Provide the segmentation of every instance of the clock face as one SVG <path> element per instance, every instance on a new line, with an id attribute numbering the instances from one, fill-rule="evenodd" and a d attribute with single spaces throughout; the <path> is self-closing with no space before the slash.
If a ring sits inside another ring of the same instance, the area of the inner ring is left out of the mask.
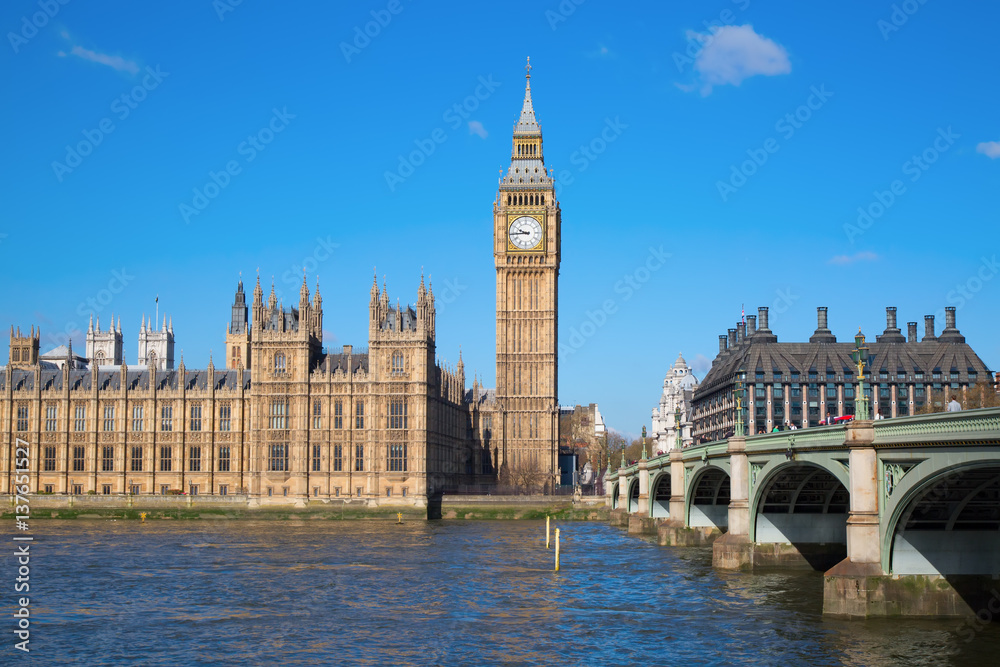
<path id="1" fill-rule="evenodd" d="M 542 240 L 542 227 L 538 220 L 533 217 L 527 216 L 521 216 L 512 222 L 509 229 L 509 238 L 512 245 L 519 249 L 526 250 L 532 249 L 538 246 Z"/>

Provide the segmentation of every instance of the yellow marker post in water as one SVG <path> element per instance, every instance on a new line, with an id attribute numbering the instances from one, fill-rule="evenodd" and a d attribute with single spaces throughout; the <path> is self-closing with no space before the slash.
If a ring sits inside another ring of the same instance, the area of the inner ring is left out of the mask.
<path id="1" fill-rule="evenodd" d="M 402 513 L 397 513 L 397 524 L 401 524 L 402 522 Z"/>
<path id="2" fill-rule="evenodd" d="M 559 556 L 560 554 L 560 529 L 556 527 L 555 532 L 555 572 L 558 572 L 560 568 Z"/>
<path id="3" fill-rule="evenodd" d="M 146 512 L 141 512 L 140 515 L 141 519 L 141 523 L 144 523 L 146 518 L 147 514 Z"/>
<path id="4" fill-rule="evenodd" d="M 550 548 L 550 517 L 546 515 L 546 549 Z"/>

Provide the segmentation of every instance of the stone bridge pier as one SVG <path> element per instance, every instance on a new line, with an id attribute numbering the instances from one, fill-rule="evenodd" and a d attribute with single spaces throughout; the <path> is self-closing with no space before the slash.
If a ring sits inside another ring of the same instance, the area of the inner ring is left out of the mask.
<path id="1" fill-rule="evenodd" d="M 1000 408 L 855 422 L 848 425 L 751 436 L 700 444 L 621 468 L 609 477 L 614 520 L 634 533 L 658 533 L 660 545 L 713 544 L 713 564 L 716 568 L 748 571 L 773 568 L 813 569 L 824 572 L 824 614 L 841 617 L 904 616 L 944 617 L 965 616 L 1000 609 Z"/>
<path id="2" fill-rule="evenodd" d="M 748 569 L 752 566 L 755 545 L 750 536 L 750 521 L 748 476 L 748 461 L 746 453 L 746 437 L 731 437 L 727 451 L 730 458 L 730 468 L 731 472 L 730 483 L 731 492 L 728 513 L 728 531 L 713 543 L 713 566 L 723 569 Z"/>

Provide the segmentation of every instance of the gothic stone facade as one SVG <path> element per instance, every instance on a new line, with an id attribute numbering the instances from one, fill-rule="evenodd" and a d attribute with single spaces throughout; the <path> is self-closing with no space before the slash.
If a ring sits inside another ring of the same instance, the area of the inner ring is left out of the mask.
<path id="1" fill-rule="evenodd" d="M 818 307 L 818 327 L 807 343 L 780 343 L 768 326 L 768 308 L 759 308 L 759 329 L 756 316 L 748 316 L 746 324 L 740 323 L 719 338 L 719 353 L 695 394 L 693 406 L 694 436 L 698 442 L 726 438 L 734 431 L 736 410 L 734 391 L 738 372 L 745 373 L 746 394 L 744 422 L 749 433 L 769 432 L 776 426 L 810 427 L 846 415 L 854 415 L 857 387 L 856 366 L 850 356 L 855 347 L 854 341 L 839 343 L 827 325 L 827 307 Z M 917 322 L 909 322 L 905 337 L 896 325 L 896 307 L 888 307 L 886 331 L 867 344 L 870 350 L 864 378 L 872 413 L 887 418 L 914 414 L 931 402 L 939 411 L 952 393 L 961 401 L 970 386 L 991 381 L 991 373 L 956 327 L 955 307 L 945 307 L 946 323 L 941 335 L 935 335 L 934 316 L 925 316 L 925 336 L 918 341 Z"/>
<path id="2" fill-rule="evenodd" d="M 58 493 L 247 493 L 262 498 L 379 498 L 417 502 L 450 487 L 490 484 L 504 465 L 538 470 L 549 485 L 556 483 L 559 439 L 557 328 L 561 214 L 554 183 L 543 162 L 541 129 L 532 110 L 530 67 L 521 114 L 514 128 L 510 169 L 501 180 L 493 206 L 496 283 L 496 391 L 483 389 L 476 380 L 467 392 L 461 357 L 455 369 L 435 362 L 435 314 L 433 293 L 421 283 L 415 307 L 391 306 L 385 290 L 371 289 L 368 350 L 325 352 L 322 347 L 322 302 L 318 288 L 311 299 L 304 281 L 297 307 L 284 308 L 272 293 L 266 304 L 258 280 L 250 311 L 240 282 L 226 333 L 226 370 L 173 368 L 173 325 L 158 332 L 144 319 L 139 366 L 89 364 L 89 368 L 38 362 L 38 334 L 11 336 L 11 361 L 0 378 L 0 431 L 8 448 L 19 438 L 31 444 L 31 490 Z M 104 352 L 103 360 L 120 359 L 121 324 L 105 337 L 117 346 Z M 3 459 L 1 494 L 11 490 L 12 459 Z M 154 338 L 170 347 L 149 345 Z"/>
<path id="3" fill-rule="evenodd" d="M 390 306 L 387 292 L 371 286 L 369 350 L 355 352 L 350 345 L 331 353 L 321 350 L 322 302 L 318 287 L 312 298 L 303 282 L 298 307 L 281 307 L 272 293 L 266 304 L 258 280 L 249 321 L 239 285 L 231 326 L 242 320 L 253 374 L 241 364 L 231 369 L 186 370 L 182 358 L 176 371 L 149 366 L 78 369 L 68 362 L 60 369 L 38 362 L 38 332 L 11 334 L 11 361 L 0 378 L 0 431 L 9 452 L 17 440 L 28 443 L 31 491 L 64 494 L 165 494 L 177 491 L 194 494 L 246 494 L 276 501 L 341 497 L 418 504 L 449 485 L 478 483 L 493 476 L 496 455 L 489 450 L 490 405 L 476 383 L 471 393 L 464 390 L 464 366 L 448 369 L 435 362 L 435 312 L 433 292 L 420 284 L 416 307 Z M 13 459 L 5 457 L 0 493 L 11 492 Z"/>
<path id="4" fill-rule="evenodd" d="M 511 160 L 507 173 L 501 177 L 494 205 L 494 256 L 496 271 L 496 402 L 498 437 L 502 444 L 501 461 L 513 468 L 537 470 L 545 475 L 548 484 L 556 484 L 558 467 L 559 424 L 557 352 L 558 283 L 561 239 L 561 210 L 555 195 L 555 182 L 544 165 L 541 128 L 535 116 L 531 94 L 529 66 L 524 100 L 520 117 L 514 127 Z"/>

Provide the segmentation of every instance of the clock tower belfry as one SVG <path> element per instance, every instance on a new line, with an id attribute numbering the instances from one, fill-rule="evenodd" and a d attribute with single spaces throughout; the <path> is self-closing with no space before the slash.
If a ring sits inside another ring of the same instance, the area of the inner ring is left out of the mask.
<path id="1" fill-rule="evenodd" d="M 499 460 L 512 472 L 539 472 L 538 481 L 550 487 L 557 482 L 559 429 L 557 378 L 557 356 L 558 278 L 560 259 L 560 208 L 555 196 L 554 181 L 544 166 L 541 128 L 535 117 L 530 89 L 531 65 L 528 59 L 525 96 L 521 113 L 513 131 L 511 163 L 506 175 L 501 175 L 498 192 L 494 205 L 494 252 L 496 272 L 496 373 L 497 423 L 493 433 L 499 442 Z"/>

